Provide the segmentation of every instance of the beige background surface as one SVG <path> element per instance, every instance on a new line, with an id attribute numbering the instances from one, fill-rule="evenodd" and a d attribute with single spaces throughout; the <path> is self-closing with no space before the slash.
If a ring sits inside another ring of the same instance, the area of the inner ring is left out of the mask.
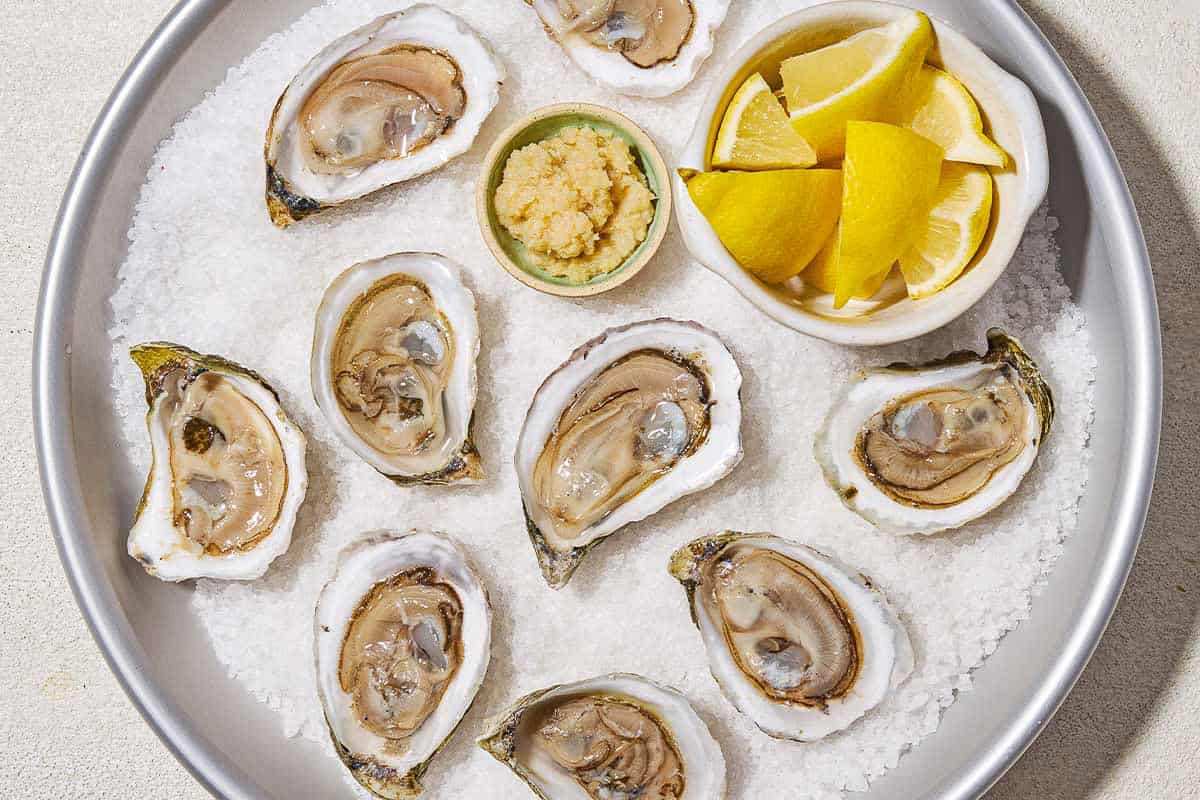
<path id="1" fill-rule="evenodd" d="M 1200 547 L 1197 534 L 1199 456 L 1194 407 L 1200 388 L 1197 367 L 1200 281 L 1200 0 L 1025 0 L 1023 4 L 1060 50 L 1090 98 L 1117 150 L 1139 208 L 1153 260 L 1165 340 L 1165 421 L 1156 493 L 1142 549 L 1113 624 L 1074 693 L 1032 749 L 988 797 L 1000 800 L 1200 797 Z M 34 312 L 44 253 L 60 196 L 89 126 L 117 78 L 173 0 L 3 0 L 0 45 L 0 387 L 0 632 L 0 797 L 199 798 L 206 796 L 143 723 L 109 672 L 76 609 L 58 561 L 43 510 L 31 440 L 29 373 Z"/>

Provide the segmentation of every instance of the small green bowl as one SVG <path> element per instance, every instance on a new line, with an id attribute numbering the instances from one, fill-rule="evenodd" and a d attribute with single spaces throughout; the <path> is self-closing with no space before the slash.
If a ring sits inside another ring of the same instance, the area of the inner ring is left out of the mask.
<path id="1" fill-rule="evenodd" d="M 652 257 L 662 243 L 669 226 L 672 204 L 672 182 L 661 154 L 649 136 L 628 118 L 602 106 L 579 103 L 566 103 L 544 107 L 517 121 L 501 134 L 486 156 L 476 190 L 477 217 L 486 243 L 501 266 L 518 280 L 530 287 L 549 294 L 567 297 L 591 296 L 613 289 L 634 277 Z M 582 283 L 555 276 L 533 265 L 523 244 L 509 234 L 499 222 L 494 205 L 495 192 L 502 180 L 504 167 L 513 150 L 548 138 L 567 128 L 580 126 L 615 133 L 628 144 L 654 195 L 654 215 L 644 240 L 618 268 Z"/>

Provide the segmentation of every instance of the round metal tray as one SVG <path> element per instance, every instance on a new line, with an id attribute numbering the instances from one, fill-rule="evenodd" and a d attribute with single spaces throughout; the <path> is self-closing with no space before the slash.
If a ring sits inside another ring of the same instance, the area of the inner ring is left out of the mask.
<path id="1" fill-rule="evenodd" d="M 150 580 L 124 552 L 125 527 L 141 484 L 124 453 L 111 404 L 107 304 L 126 245 L 125 233 L 153 151 L 175 122 L 263 39 L 315 5 L 315 0 L 238 3 L 231 0 L 185 0 L 176 7 L 138 54 L 95 124 L 66 192 L 45 267 L 34 342 L 34 417 L 46 503 L 65 570 L 95 638 L 130 697 L 175 755 L 219 798 L 338 796 L 345 788 L 331 759 L 315 757 L 317 744 L 283 738 L 275 715 L 225 676 L 187 603 L 189 589 Z M 1104 630 L 1133 559 L 1150 494 L 1160 421 L 1161 362 L 1158 320 L 1146 247 L 1122 173 L 1096 117 L 1072 76 L 1038 29 L 1012 0 L 928 0 L 913 3 L 970 35 L 995 61 L 1034 88 L 1046 123 L 1051 167 L 1049 202 L 1062 223 L 1058 234 L 1066 280 L 1088 315 L 1098 362 L 1091 476 L 1080 509 L 1079 526 L 1027 619 L 975 674 L 975 689 L 962 695 L 945 715 L 940 728 L 867 792 L 865 798 L 972 798 L 980 796 L 1028 746 L 1070 690 Z"/>

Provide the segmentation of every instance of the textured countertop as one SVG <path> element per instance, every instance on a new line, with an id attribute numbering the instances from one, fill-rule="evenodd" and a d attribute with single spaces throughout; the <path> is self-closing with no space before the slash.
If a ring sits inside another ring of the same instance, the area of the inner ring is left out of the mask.
<path id="1" fill-rule="evenodd" d="M 1200 798 L 1200 545 L 1195 518 L 1200 502 L 1195 400 L 1200 393 L 1195 354 L 1200 351 L 1200 117 L 1195 81 L 1200 73 L 1200 0 L 1024 0 L 1023 5 L 1058 48 L 1087 93 L 1115 146 L 1136 200 L 1153 261 L 1164 334 L 1165 418 L 1155 497 L 1138 560 L 1112 625 L 1073 694 L 1029 752 L 988 796 L 1003 799 Z M 60 197 L 88 128 L 121 72 L 174 0 L 8 0 L 0 33 L 0 159 L 7 177 L 0 185 L 0 371 L 0 442 L 5 443 L 0 492 L 0 797 L 203 798 L 206 794 L 158 741 L 120 690 L 78 613 L 58 560 L 43 508 L 31 435 L 30 366 L 34 313 L 45 249 Z"/>

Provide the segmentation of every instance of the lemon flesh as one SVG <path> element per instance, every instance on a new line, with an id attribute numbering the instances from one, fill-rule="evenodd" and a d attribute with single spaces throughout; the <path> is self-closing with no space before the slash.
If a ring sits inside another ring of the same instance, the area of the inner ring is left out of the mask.
<path id="1" fill-rule="evenodd" d="M 765 283 L 780 283 L 797 274 L 805 267 L 829 237 L 836 224 L 841 205 L 842 176 L 840 170 L 818 169 L 791 169 L 754 172 L 737 171 L 697 173 L 687 181 L 689 195 L 711 225 L 721 242 L 740 265 Z"/>
<path id="2" fill-rule="evenodd" d="M 973 259 L 981 244 L 989 226 L 993 197 L 993 181 L 987 167 L 951 162 L 944 162 L 934 202 L 924 226 L 909 249 L 898 261 L 905 280 L 909 296 L 914 299 L 927 297 L 941 290 L 958 277 Z"/>
<path id="3" fill-rule="evenodd" d="M 834 295 L 834 308 L 842 308 L 851 297 L 861 296 L 876 281 L 887 274 L 899 257 L 908 251 L 919 233 L 923 231 L 939 185 L 943 150 L 931 141 L 909 130 L 884 123 L 853 121 L 847 125 L 842 197 L 841 232 Z"/>
<path id="4" fill-rule="evenodd" d="M 945 150 L 945 160 L 1000 167 L 1004 167 L 1008 161 L 1004 150 L 984 134 L 982 118 L 978 106 L 965 86 L 953 76 L 939 69 L 925 65 L 913 85 L 910 104 L 900 124 L 939 144 Z"/>
<path id="5" fill-rule="evenodd" d="M 791 126 L 787 113 L 761 74 L 756 73 L 748 78 L 733 97 L 727 109 L 716 139 L 712 160 L 713 166 L 718 168 L 752 170 L 803 168 L 816 164 L 816 157 L 812 148 Z"/>
<path id="6" fill-rule="evenodd" d="M 909 104 L 909 96 L 934 37 L 928 17 L 920 12 L 912 12 L 883 27 L 865 30 L 829 46 L 786 59 L 780 66 L 785 98 L 793 127 L 816 151 L 817 159 L 823 162 L 844 154 L 847 121 L 854 120 L 897 122 L 904 114 Z"/>

